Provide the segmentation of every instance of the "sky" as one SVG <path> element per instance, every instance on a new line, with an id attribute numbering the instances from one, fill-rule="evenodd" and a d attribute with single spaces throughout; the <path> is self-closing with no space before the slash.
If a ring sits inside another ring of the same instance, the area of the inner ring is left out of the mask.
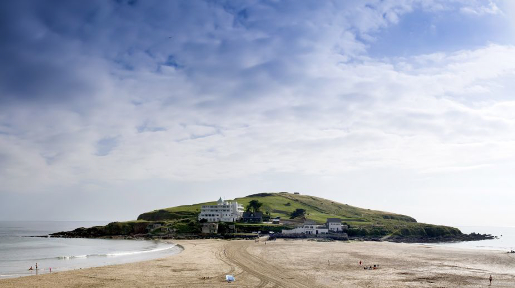
<path id="1" fill-rule="evenodd" d="M 0 220 L 129 220 L 154 209 L 273 191 L 295 191 L 360 207 L 407 214 L 421 222 L 454 225 L 515 226 L 515 96 L 515 4 L 511 1 L 441 1 L 437 0 L 361 1 L 130 1 L 0 1 Z"/>

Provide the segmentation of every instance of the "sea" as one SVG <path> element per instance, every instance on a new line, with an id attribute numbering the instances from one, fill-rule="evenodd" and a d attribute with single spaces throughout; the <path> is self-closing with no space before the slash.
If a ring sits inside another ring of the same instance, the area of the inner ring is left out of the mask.
<path id="1" fill-rule="evenodd" d="M 458 228 L 464 233 L 469 234 L 473 232 L 483 234 L 490 234 L 497 237 L 495 239 L 475 241 L 456 242 L 446 243 L 437 243 L 436 245 L 446 246 L 458 248 L 471 249 L 477 249 L 496 250 L 508 252 L 515 250 L 515 227 L 501 227 L 479 226 L 455 226 Z"/>
<path id="2" fill-rule="evenodd" d="M 71 221 L 0 221 L 0 279 L 51 273 L 62 271 L 141 261 L 169 256 L 180 253 L 183 249 L 179 246 L 161 241 L 141 240 L 97 239 L 67 238 L 33 237 L 29 236 L 44 236 L 54 232 L 69 231 L 79 227 L 89 227 L 108 224 L 106 222 Z M 29 270 L 30 266 L 34 270 Z M 36 271 L 36 262 L 38 267 Z"/>

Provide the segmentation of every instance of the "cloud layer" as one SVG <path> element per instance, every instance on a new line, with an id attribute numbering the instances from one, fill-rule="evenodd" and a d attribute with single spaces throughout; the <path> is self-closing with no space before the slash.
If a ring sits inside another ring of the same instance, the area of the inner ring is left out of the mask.
<path id="1" fill-rule="evenodd" d="M 421 177 L 497 166 L 513 162 L 515 134 L 514 100 L 511 95 L 515 70 L 515 46 L 489 42 L 486 34 L 483 46 L 413 55 L 369 55 L 369 50 L 380 43 L 381 35 L 391 27 L 403 26 L 403 16 L 420 11 L 427 13 L 454 13 L 472 21 L 506 21 L 497 3 L 482 3 L 395 1 L 390 2 L 250 1 L 246 2 L 188 1 L 153 2 L 149 1 L 94 1 L 88 2 L 52 1 L 34 3 L 22 1 L 2 4 L 1 15 L 0 82 L 0 193 L 43 194 L 57 189 L 61 191 L 156 179 L 185 182 L 241 180 L 258 175 L 290 174 L 300 177 L 337 177 L 346 173 L 366 173 L 380 169 L 399 169 L 412 171 Z"/>

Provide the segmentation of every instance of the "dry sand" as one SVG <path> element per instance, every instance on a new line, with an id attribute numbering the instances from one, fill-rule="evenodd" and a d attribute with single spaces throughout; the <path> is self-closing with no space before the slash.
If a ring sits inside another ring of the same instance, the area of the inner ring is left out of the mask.
<path id="1" fill-rule="evenodd" d="M 515 255 L 499 251 L 471 250 L 414 244 L 403 244 L 383 242 L 339 242 L 289 241 L 279 240 L 265 243 L 252 241 L 190 240 L 188 241 L 175 241 L 186 249 L 179 254 L 166 258 L 142 262 L 85 269 L 11 279 L 0 280 L 0 287 L 293 287 L 487 287 L 489 274 L 493 276 L 493 287 L 515 287 Z M 380 264 L 378 270 L 365 270 L 359 266 L 360 259 L 366 265 Z M 226 274 L 233 274 L 237 280 L 233 283 L 224 282 Z"/>

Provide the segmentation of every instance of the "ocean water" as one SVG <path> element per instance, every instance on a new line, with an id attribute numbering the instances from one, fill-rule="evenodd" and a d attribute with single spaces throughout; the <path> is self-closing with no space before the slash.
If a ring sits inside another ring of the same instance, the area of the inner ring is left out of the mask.
<path id="1" fill-rule="evenodd" d="M 496 250 L 508 252 L 508 251 L 515 250 L 515 227 L 498 227 L 476 226 L 457 226 L 461 231 L 468 234 L 473 232 L 483 234 L 490 234 L 497 237 L 497 239 L 476 241 L 471 241 L 451 243 L 440 243 L 435 245 L 449 246 L 452 247 L 470 249 L 481 249 Z"/>
<path id="2" fill-rule="evenodd" d="M 140 261 L 164 257 L 180 253 L 181 248 L 175 245 L 157 241 L 139 240 L 84 239 L 25 237 L 29 236 L 38 236 L 61 231 L 68 231 L 80 227 L 88 227 L 107 224 L 107 222 L 55 221 L 45 222 L 0 221 L 0 279 L 4 278 L 26 276 L 48 273 L 61 271 Z M 39 270 L 28 270 L 32 265 L 34 269 L 37 262 Z"/>

